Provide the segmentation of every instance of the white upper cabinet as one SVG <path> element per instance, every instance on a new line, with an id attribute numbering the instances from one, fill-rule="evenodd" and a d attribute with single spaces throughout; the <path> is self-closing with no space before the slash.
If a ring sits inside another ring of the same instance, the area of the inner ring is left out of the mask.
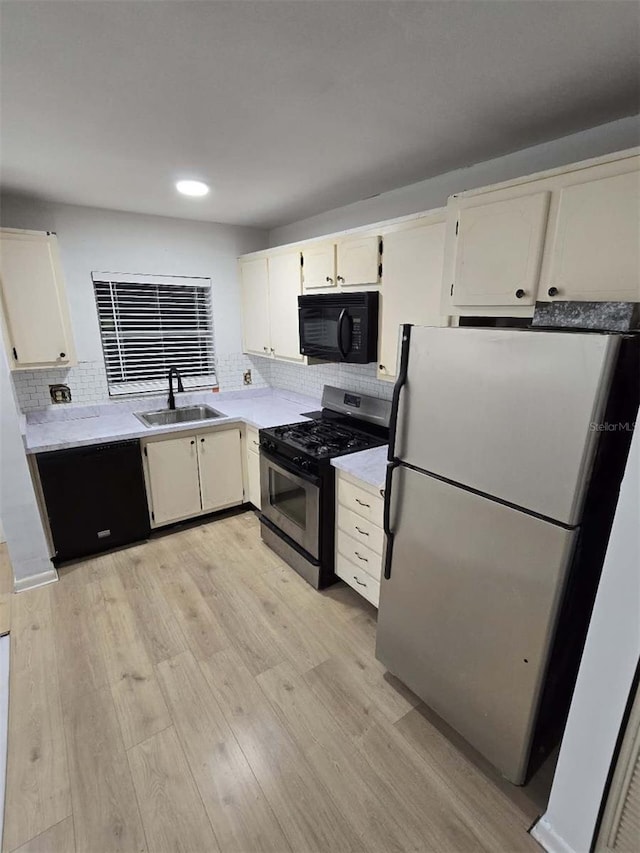
<path id="1" fill-rule="evenodd" d="M 378 377 L 385 379 L 395 379 L 397 372 L 397 361 L 400 324 L 409 323 L 420 325 L 448 325 L 448 318 L 440 316 L 440 292 L 442 275 L 445 238 L 444 214 L 441 214 L 384 235 L 384 287 L 380 325 Z"/>
<path id="2" fill-rule="evenodd" d="M 640 171 L 633 171 L 594 180 L 588 180 L 562 188 L 559 192 L 557 216 L 547 275 L 539 299 L 640 301 Z M 585 170 L 585 179 L 591 170 Z"/>
<path id="3" fill-rule="evenodd" d="M 458 213 L 454 269 L 450 292 L 452 304 L 459 306 L 498 305 L 533 305 L 536 299 L 550 194 L 546 191 L 483 204 L 461 205 Z"/>
<path id="4" fill-rule="evenodd" d="M 243 500 L 243 480 L 240 429 L 230 429 L 197 436 L 198 460 L 202 511 L 213 511 L 240 504 Z"/>
<path id="5" fill-rule="evenodd" d="M 302 247 L 303 269 L 303 290 L 324 288 L 379 285 L 381 271 L 380 240 L 378 236 L 369 234 L 361 235 L 356 234 L 335 240 L 315 243 Z"/>
<path id="6" fill-rule="evenodd" d="M 640 157 L 635 150 L 604 157 L 451 197 L 447 209 L 447 232 L 442 290 L 442 312 L 449 315 L 532 316 L 536 301 L 640 301 Z"/>
<path id="7" fill-rule="evenodd" d="M 337 283 L 336 278 L 336 244 L 332 241 L 327 241 L 305 246 L 302 250 L 303 267 L 302 265 L 303 284 L 304 290 L 320 288 L 335 287 Z"/>
<path id="8" fill-rule="evenodd" d="M 242 314 L 243 320 L 243 345 L 244 351 L 260 355 L 267 356 L 271 354 L 269 319 L 269 289 L 268 264 L 266 256 L 261 258 L 241 259 L 240 265 Z"/>
<path id="9" fill-rule="evenodd" d="M 56 236 L 44 233 L 6 229 L 0 232 L 0 278 L 7 347 L 12 369 L 74 365 L 76 360 L 65 290 L 58 254 Z"/>
<path id="10" fill-rule="evenodd" d="M 301 293 L 301 255 L 299 249 L 270 255 L 268 260 L 269 278 L 270 347 L 273 357 L 302 362 L 304 357 L 300 353 L 298 313 L 298 297 Z"/>
<path id="11" fill-rule="evenodd" d="M 365 236 L 352 236 L 344 238 L 337 243 L 336 266 L 336 280 L 339 286 L 353 286 L 374 285 L 380 283 L 381 273 L 381 262 L 380 249 L 381 238 L 375 235 L 367 235 Z"/>

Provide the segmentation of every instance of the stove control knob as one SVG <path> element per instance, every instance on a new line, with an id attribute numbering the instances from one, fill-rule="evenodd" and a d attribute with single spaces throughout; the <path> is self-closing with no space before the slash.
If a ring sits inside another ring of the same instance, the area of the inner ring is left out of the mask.
<path id="1" fill-rule="evenodd" d="M 311 466 L 309 460 L 302 460 L 302 461 L 301 465 L 304 470 L 308 470 Z"/>
<path id="2" fill-rule="evenodd" d="M 301 456 L 297 456 L 292 459 L 294 464 L 301 465 L 304 467 L 304 462 Z"/>

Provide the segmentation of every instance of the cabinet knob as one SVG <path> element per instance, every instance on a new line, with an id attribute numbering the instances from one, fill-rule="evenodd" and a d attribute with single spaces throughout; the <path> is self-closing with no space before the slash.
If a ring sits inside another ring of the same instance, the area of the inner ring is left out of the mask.
<path id="1" fill-rule="evenodd" d="M 522 298 L 526 295 L 526 291 L 524 289 L 520 288 L 515 292 L 515 294 L 516 298 L 520 299 Z"/>
<path id="2" fill-rule="evenodd" d="M 190 444 L 193 445 L 195 444 L 195 440 L 191 440 Z"/>
<path id="3" fill-rule="evenodd" d="M 263 350 L 266 352 L 270 351 L 268 350 L 270 349 L 266 346 L 263 346 Z"/>
<path id="4" fill-rule="evenodd" d="M 340 276 L 337 276 L 337 281 L 340 282 L 344 283 L 345 281 L 344 277 Z"/>
<path id="5" fill-rule="evenodd" d="M 326 276 L 326 282 L 331 283 L 333 283 L 333 278 L 329 276 Z"/>
<path id="6" fill-rule="evenodd" d="M 558 295 L 559 291 L 557 287 L 553 286 L 551 286 L 548 290 L 548 296 L 553 297 Z"/>
<path id="7" fill-rule="evenodd" d="M 200 439 L 201 443 L 203 443 L 206 441 L 204 440 L 206 439 L 202 438 Z"/>
<path id="8" fill-rule="evenodd" d="M 66 353 L 64 352 L 60 352 L 60 358 L 64 358 L 66 357 Z"/>
<path id="9" fill-rule="evenodd" d="M 384 371 L 386 371 L 386 369 L 385 365 L 381 364 L 379 364 L 379 370 Z"/>

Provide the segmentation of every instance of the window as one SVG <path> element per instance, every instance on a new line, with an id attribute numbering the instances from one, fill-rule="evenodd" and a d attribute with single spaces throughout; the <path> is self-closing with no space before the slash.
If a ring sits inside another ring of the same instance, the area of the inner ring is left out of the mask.
<path id="1" fill-rule="evenodd" d="M 116 395 L 166 390 L 169 367 L 174 366 L 180 371 L 185 389 L 217 386 L 212 316 L 211 283 L 209 279 L 166 276 L 147 276 L 104 273 L 92 273 L 104 358 L 110 395 Z"/>

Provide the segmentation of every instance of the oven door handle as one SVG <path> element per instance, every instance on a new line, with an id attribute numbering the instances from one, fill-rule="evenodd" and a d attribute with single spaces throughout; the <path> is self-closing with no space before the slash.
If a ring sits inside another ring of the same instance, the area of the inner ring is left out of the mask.
<path id="1" fill-rule="evenodd" d="M 343 308 L 340 313 L 337 325 L 337 343 L 339 352 L 343 359 L 346 359 L 351 348 L 351 333 L 349 323 L 348 324 L 349 317 L 347 308 Z M 349 332 L 349 339 L 347 347 L 343 346 L 343 331 L 345 324 L 346 319 Z"/>
<path id="2" fill-rule="evenodd" d="M 303 481 L 315 486 L 320 486 L 321 482 L 321 478 L 309 473 L 303 472 L 290 466 L 282 459 L 274 456 L 262 447 L 261 448 L 261 454 L 267 462 L 272 464 L 274 467 L 278 467 L 287 473 Z"/>

